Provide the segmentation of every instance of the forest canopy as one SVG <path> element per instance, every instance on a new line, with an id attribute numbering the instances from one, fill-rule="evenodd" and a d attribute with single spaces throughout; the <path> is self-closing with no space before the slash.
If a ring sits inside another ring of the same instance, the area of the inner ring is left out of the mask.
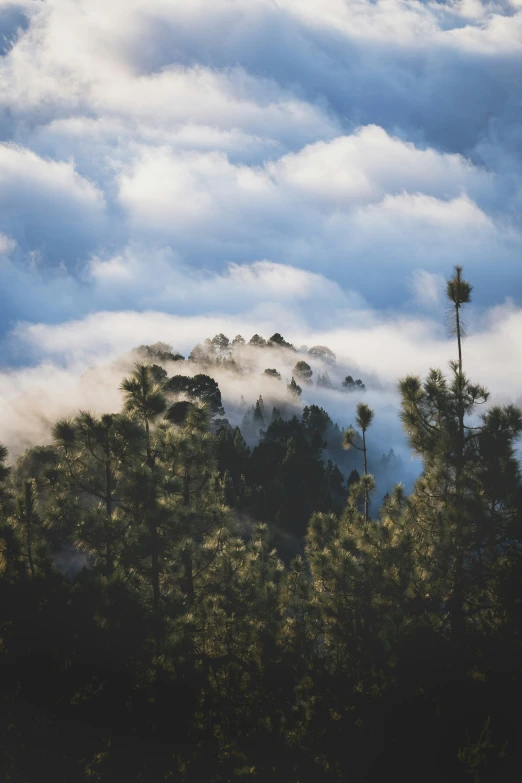
<path id="1" fill-rule="evenodd" d="M 467 376 L 462 311 L 471 301 L 472 288 L 458 266 L 446 287 L 456 357 L 447 370 L 425 368 L 426 375 L 400 378 L 401 419 L 411 450 L 421 458 L 422 472 L 410 493 L 398 482 L 379 498 L 379 478 L 401 470 L 401 462 L 391 450 L 377 461 L 374 430 L 381 413 L 368 405 L 364 381 L 347 374 L 337 388 L 356 402 L 354 423 L 342 431 L 323 406 L 300 402 L 308 387 L 332 388 L 337 358 L 326 345 L 298 350 L 278 332 L 269 338 L 217 335 L 195 346 L 187 359 L 165 342 L 138 347 L 135 363 L 121 382 L 122 409 L 97 415 L 84 410 L 54 423 L 52 444 L 32 446 L 13 462 L 0 446 L 0 562 L 3 779 L 14 781 L 235 781 L 379 781 L 393 769 L 405 781 L 513 781 L 519 777 L 522 680 L 522 485 L 516 447 L 522 428 L 522 412 L 514 405 L 489 405 L 487 390 Z M 277 406 L 261 393 L 232 425 L 213 369 L 250 373 L 250 350 L 288 361 L 255 376 L 278 391 Z M 293 374 L 281 383 L 287 365 Z"/>

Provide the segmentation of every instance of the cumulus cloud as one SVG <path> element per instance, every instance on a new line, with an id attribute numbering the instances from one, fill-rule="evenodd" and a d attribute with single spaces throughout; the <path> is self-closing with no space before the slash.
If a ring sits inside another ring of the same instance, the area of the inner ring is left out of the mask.
<path id="1" fill-rule="evenodd" d="M 94 259 L 91 266 L 91 273 L 99 292 L 103 291 L 109 301 L 114 295 L 138 297 L 142 305 L 151 306 L 161 304 L 185 311 L 220 309 L 224 312 L 245 311 L 244 307 L 276 302 L 287 302 L 293 304 L 314 302 L 317 308 L 323 309 L 327 302 L 329 308 L 356 306 L 360 307 L 363 300 L 355 293 L 343 291 L 338 285 L 319 274 L 265 260 L 255 262 L 250 265 L 230 263 L 222 273 L 197 272 L 181 264 L 167 251 L 160 252 L 154 260 L 154 268 L 162 271 L 158 278 L 150 276 L 149 269 L 139 248 L 128 248 L 125 254 L 105 261 Z"/>
<path id="2" fill-rule="evenodd" d="M 81 248 L 89 247 L 100 237 L 104 224 L 104 198 L 102 193 L 87 179 L 78 174 L 72 162 L 58 161 L 41 158 L 30 150 L 13 145 L 0 144 L 0 205 L 3 223 L 21 247 L 29 250 L 39 247 L 47 247 L 54 261 L 68 260 L 81 253 Z"/>
<path id="3" fill-rule="evenodd" d="M 0 370 L 0 392 L 3 402 L 0 412 L 2 439 L 16 454 L 33 442 L 49 442 L 52 423 L 61 415 L 72 415 L 80 408 L 98 412 L 118 410 L 122 402 L 118 388 L 121 378 L 132 366 L 131 349 L 139 344 L 166 341 L 187 356 L 194 344 L 223 331 L 231 337 L 240 332 L 247 340 L 254 332 L 269 336 L 277 329 L 296 345 L 327 345 L 337 354 L 337 366 L 326 368 L 306 354 L 316 373 L 327 369 L 336 388 L 304 387 L 302 403 L 323 405 L 342 427 L 353 421 L 357 398 L 341 392 L 341 380 L 348 373 L 363 378 L 368 388 L 366 399 L 376 410 L 379 421 L 379 448 L 386 450 L 392 447 L 404 455 L 408 454 L 398 415 L 397 379 L 409 373 L 424 374 L 432 367 L 447 369 L 456 352 L 455 341 L 446 337 L 440 312 L 432 317 L 391 314 L 368 309 L 350 310 L 340 314 L 334 327 L 326 322 L 315 327 L 294 306 L 289 314 L 286 308 L 251 309 L 233 315 L 170 315 L 160 312 L 102 312 L 60 325 L 26 324 L 18 326 L 15 338 L 19 346 L 28 346 L 41 360 L 30 367 Z M 522 310 L 510 300 L 482 313 L 464 344 L 464 357 L 467 374 L 491 389 L 493 402 L 517 402 L 522 382 Z M 244 377 L 217 370 L 227 414 L 235 421 L 241 394 L 251 405 L 260 393 L 269 401 L 282 396 L 298 355 L 259 350 L 249 354 L 250 370 Z M 262 378 L 265 366 L 275 367 L 283 374 L 283 382 Z M 189 372 L 191 368 L 177 365 L 169 372 Z"/>
<path id="4" fill-rule="evenodd" d="M 298 343 L 326 343 L 369 375 L 376 370 L 385 385 L 402 373 L 445 362 L 452 354 L 439 323 L 441 291 L 453 264 L 461 262 L 474 285 L 479 314 L 466 347 L 470 370 L 497 390 L 514 396 L 520 384 L 516 362 L 522 289 L 522 176 L 518 85 L 522 56 L 522 6 L 519 0 L 457 0 L 448 4 L 411 0 L 267 0 L 173 3 L 168 0 L 0 0 L 0 223 L 0 352 L 4 373 L 0 394 L 20 398 L 37 392 L 39 372 L 50 401 L 54 384 L 61 384 L 80 405 L 93 400 L 72 392 L 89 363 L 111 360 L 138 343 L 170 340 L 185 351 L 202 338 L 220 331 L 283 331 Z M 0 427 L 23 426 L 15 414 Z"/>
<path id="5" fill-rule="evenodd" d="M 413 272 L 411 276 L 410 285 L 414 299 L 422 306 L 433 308 L 440 306 L 445 286 L 445 278 L 439 273 L 431 273 L 425 270 L 420 269 Z"/>
<path id="6" fill-rule="evenodd" d="M 145 240 L 153 247 L 167 243 L 189 264 L 218 267 L 230 261 L 242 263 L 265 257 L 328 272 L 346 283 L 344 257 L 357 271 L 362 261 L 385 274 L 388 263 L 407 254 L 418 267 L 437 234 L 436 251 L 451 261 L 479 231 L 483 254 L 475 247 L 461 260 L 483 263 L 486 253 L 512 268 L 521 246 L 516 215 L 520 203 L 518 133 L 519 109 L 510 79 L 520 65 L 520 10 L 514 2 L 427 4 L 412 0 L 381 3 L 302 0 L 257 0 L 239 8 L 235 2 L 172 4 L 164 0 L 123 2 L 51 0 L 45 3 L 3 2 L 2 17 L 11 42 L 0 62 L 0 89 L 4 136 L 18 143 L 18 157 L 75 172 L 76 184 L 88 182 L 107 206 L 108 223 L 93 228 L 93 217 L 58 234 L 31 203 L 14 202 L 24 249 L 38 252 L 51 266 L 58 255 L 88 266 L 90 253 Z M 59 213 L 60 204 L 44 190 L 38 202 Z M 21 177 L 20 192 L 31 192 L 32 179 Z M 382 237 L 384 247 L 373 248 L 373 237 Z"/>

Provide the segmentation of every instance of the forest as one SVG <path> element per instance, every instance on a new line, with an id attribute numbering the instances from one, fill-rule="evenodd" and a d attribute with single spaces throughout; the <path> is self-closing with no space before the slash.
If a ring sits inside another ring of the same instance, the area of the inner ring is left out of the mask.
<path id="1" fill-rule="evenodd" d="M 367 379 L 337 374 L 335 354 L 325 345 L 300 351 L 277 332 L 269 338 L 217 335 L 196 346 L 187 359 L 166 343 L 139 346 L 121 383 L 122 410 L 97 414 L 85 410 L 55 422 L 49 442 L 32 446 L 15 458 L 0 446 L 0 573 L 1 779 L 23 783 L 171 781 L 202 783 L 249 781 L 296 783 L 380 781 L 391 774 L 403 781 L 515 781 L 521 778 L 522 624 L 522 483 L 517 448 L 522 429 L 522 413 L 516 406 L 491 404 L 487 390 L 466 375 L 463 311 L 471 301 L 471 286 L 457 266 L 446 286 L 455 357 L 448 368 L 418 368 L 422 375 L 398 379 L 401 422 L 411 450 L 420 459 L 421 471 L 410 492 L 398 479 L 402 461 L 384 444 L 371 442 L 380 411 L 368 405 Z M 326 389 L 336 386 L 356 408 L 353 426 L 342 429 L 322 406 L 300 402 L 310 384 Z M 219 377 L 247 376 L 264 391 L 231 415 L 223 402 Z"/>

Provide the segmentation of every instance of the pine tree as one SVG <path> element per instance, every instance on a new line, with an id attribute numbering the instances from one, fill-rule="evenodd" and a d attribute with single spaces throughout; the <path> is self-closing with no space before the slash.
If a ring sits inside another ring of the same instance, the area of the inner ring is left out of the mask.
<path id="1" fill-rule="evenodd" d="M 230 350 L 230 339 L 221 333 L 212 338 L 211 342 L 214 347 L 218 352 L 218 355 L 221 362 Z"/>
<path id="2" fill-rule="evenodd" d="M 16 526 L 12 524 L 10 517 L 15 508 L 12 488 L 10 484 L 11 476 L 11 469 L 7 464 L 8 450 L 0 443 L 0 584 L 5 580 L 17 580 L 25 570 L 25 564 L 22 552 L 23 541 Z"/>
<path id="3" fill-rule="evenodd" d="M 156 452 L 153 446 L 151 426 L 166 409 L 166 400 L 160 388 L 154 383 L 148 366 L 137 363 L 131 376 L 123 380 L 120 387 L 124 394 L 124 410 L 135 417 L 145 428 L 146 464 L 137 465 L 135 469 L 129 472 L 127 485 L 129 504 L 127 513 L 130 518 L 129 524 L 135 524 L 140 519 L 145 526 L 148 536 L 143 542 L 146 555 L 150 555 L 151 562 L 150 579 L 153 595 L 153 606 L 155 629 L 155 655 L 158 660 L 162 643 L 163 627 L 161 608 L 161 586 L 160 582 L 161 568 L 161 550 L 160 529 L 165 517 L 160 498 L 162 487 L 162 477 L 157 470 L 156 459 Z M 159 672 L 156 668 L 156 679 Z"/>
<path id="4" fill-rule="evenodd" d="M 354 380 L 354 379 L 351 375 L 347 375 L 341 385 L 344 391 L 352 392 L 355 391 L 365 391 L 366 389 L 361 379 Z"/>
<path id="5" fill-rule="evenodd" d="M 344 450 L 355 448 L 363 452 L 363 460 L 364 474 L 362 478 L 364 492 L 365 514 L 366 521 L 369 521 L 369 496 L 373 483 L 373 478 L 368 475 L 366 436 L 366 432 L 371 425 L 374 417 L 374 411 L 368 407 L 364 402 L 357 405 L 357 413 L 356 422 L 361 431 L 362 435 L 360 439 L 355 429 L 351 427 L 344 431 L 342 443 Z M 358 439 L 363 443 L 360 447 L 358 444 Z"/>
<path id="6" fill-rule="evenodd" d="M 144 425 L 146 436 L 147 463 L 150 469 L 154 468 L 154 456 L 151 445 L 150 427 L 160 414 L 164 413 L 166 406 L 165 398 L 161 390 L 153 379 L 150 366 L 136 363 L 132 375 L 123 380 L 120 387 L 124 394 L 124 410 L 135 417 Z"/>
<path id="7" fill-rule="evenodd" d="M 327 370 L 324 374 L 318 374 L 316 384 L 317 382 L 317 386 L 324 388 L 332 389 L 333 385 Z"/>
<path id="8" fill-rule="evenodd" d="M 34 540 L 36 536 L 36 529 L 40 521 L 37 510 L 37 495 L 34 481 L 28 480 L 24 481 L 23 493 L 17 501 L 17 507 L 16 518 L 22 529 L 25 542 L 28 566 L 33 577 L 35 573 L 34 558 Z"/>
<path id="9" fill-rule="evenodd" d="M 313 372 L 309 364 L 304 361 L 300 360 L 296 364 L 293 370 L 293 373 L 297 380 L 307 384 L 311 383 Z"/>
<path id="10" fill-rule="evenodd" d="M 289 394 L 293 397 L 298 398 L 302 395 L 302 389 L 296 382 L 294 377 L 292 377 L 290 384 L 287 385 L 287 390 Z"/>
<path id="11" fill-rule="evenodd" d="M 265 419 L 264 418 L 264 403 L 261 394 L 256 402 L 253 415 L 253 418 L 256 423 L 261 425 L 264 424 Z"/>
<path id="12" fill-rule="evenodd" d="M 431 370 L 425 382 L 411 376 L 401 381 L 402 417 L 411 445 L 424 461 L 424 471 L 408 504 L 410 523 L 421 541 L 422 566 L 430 584 L 424 592 L 439 596 L 441 623 L 448 623 L 452 640 L 460 644 L 471 619 L 475 623 L 486 615 L 491 602 L 489 577 L 507 544 L 505 522 L 516 514 L 516 500 L 519 472 L 514 455 L 514 442 L 522 428 L 522 413 L 512 406 L 492 407 L 478 418 L 477 407 L 487 402 L 488 394 L 484 388 L 469 381 L 463 372 L 462 361 L 460 307 L 469 297 L 471 286 L 461 278 L 460 268 L 448 287 L 455 309 L 459 361 L 451 363 L 451 381 L 447 380 L 439 370 Z M 495 454 L 501 457 L 494 468 Z"/>
<path id="13" fill-rule="evenodd" d="M 105 574 L 110 577 L 114 573 L 116 551 L 121 544 L 123 534 L 116 510 L 120 499 L 118 495 L 118 479 L 121 472 L 133 457 L 135 452 L 143 444 L 143 430 L 126 416 L 105 414 L 98 418 L 88 412 L 81 412 L 74 420 L 60 420 L 53 429 L 54 438 L 65 472 L 61 482 L 63 487 L 64 480 L 82 508 L 82 519 L 75 532 L 75 544 L 105 561 Z"/>

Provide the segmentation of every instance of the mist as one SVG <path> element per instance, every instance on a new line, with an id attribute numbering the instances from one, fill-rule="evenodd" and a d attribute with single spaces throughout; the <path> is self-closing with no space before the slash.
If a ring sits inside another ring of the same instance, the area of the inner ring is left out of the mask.
<path id="1" fill-rule="evenodd" d="M 377 313 L 360 313 L 361 327 L 323 332 L 303 328 L 283 334 L 298 350 L 244 345 L 234 350 L 235 370 L 216 364 L 201 366 L 191 361 L 162 363 L 169 376 L 177 374 L 193 375 L 199 372 L 210 374 L 219 383 L 227 422 L 242 429 L 250 445 L 255 446 L 260 431 L 244 425 L 245 414 L 263 397 L 267 425 L 276 406 L 285 416 L 300 415 L 307 404 L 323 407 L 340 430 L 355 424 L 356 406 L 362 400 L 375 410 L 375 420 L 368 434 L 369 468 L 377 477 L 376 503 L 400 480 L 409 492 L 423 465 L 411 452 L 399 420 L 400 410 L 397 380 L 407 373 L 425 375 L 433 365 L 445 369 L 456 349 L 451 340 L 444 337 L 444 325 L 434 319 L 414 320 L 394 314 L 385 322 Z M 240 331 L 248 342 L 254 332 L 269 337 L 275 327 L 261 320 L 262 329 L 252 327 L 253 319 L 240 318 L 228 323 L 216 316 L 199 320 L 174 318 L 161 314 L 128 317 L 108 334 L 106 324 L 118 325 L 118 316 L 106 314 L 106 323 L 74 322 L 68 328 L 26 327 L 19 330 L 19 341 L 38 341 L 39 350 L 48 352 L 49 359 L 35 366 L 0 372 L 1 414 L 1 440 L 9 449 L 12 461 L 30 446 L 52 442 L 51 428 L 59 418 L 75 416 L 80 409 L 99 413 L 120 411 L 123 402 L 119 388 L 122 378 L 131 372 L 135 361 L 144 359 L 135 349 L 139 343 L 171 340 L 171 348 L 187 358 L 194 345 L 223 331 L 232 339 Z M 485 314 L 486 330 L 471 334 L 464 347 L 467 367 L 477 381 L 492 381 L 492 402 L 513 401 L 519 396 L 518 367 L 501 362 L 508 344 L 513 344 L 522 315 L 510 304 Z M 357 451 L 339 453 L 339 443 L 329 442 L 322 457 L 338 463 L 346 478 L 354 467 L 362 473 L 362 457 Z M 299 400 L 292 398 L 286 389 L 298 360 L 305 360 L 314 372 L 310 383 L 301 382 L 302 394 Z M 314 345 L 326 345 L 336 353 L 336 361 L 326 361 L 307 352 Z M 347 375 L 363 380 L 366 391 L 342 391 L 342 383 Z M 327 372 L 332 388 L 318 385 L 316 380 Z M 277 369 L 281 380 L 263 374 L 266 368 Z M 396 458 L 389 466 L 382 458 L 392 450 Z M 356 311 L 350 315 L 352 323 L 358 319 Z M 126 340 L 129 350 L 119 353 Z M 495 373 L 495 361 L 503 372 Z M 113 346 L 106 356 L 108 341 Z M 342 350 L 349 345 L 350 356 Z"/>

